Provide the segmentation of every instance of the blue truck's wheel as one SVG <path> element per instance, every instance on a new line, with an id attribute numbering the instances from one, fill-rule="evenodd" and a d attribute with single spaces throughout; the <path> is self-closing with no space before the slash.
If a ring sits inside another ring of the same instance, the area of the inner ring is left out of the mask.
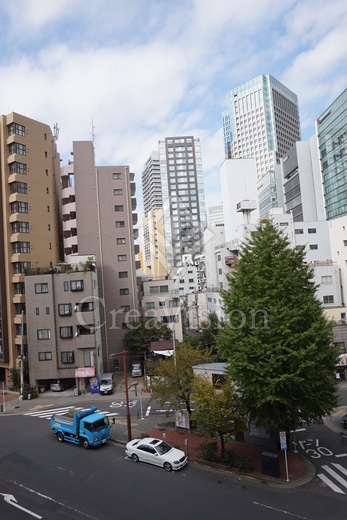
<path id="1" fill-rule="evenodd" d="M 64 437 L 62 433 L 63 432 L 58 431 L 60 432 L 57 432 L 57 439 L 59 442 L 63 442 L 64 441 Z"/>
<path id="2" fill-rule="evenodd" d="M 87 449 L 89 448 L 89 443 L 87 439 L 83 439 L 83 442 L 82 443 L 84 448 Z"/>

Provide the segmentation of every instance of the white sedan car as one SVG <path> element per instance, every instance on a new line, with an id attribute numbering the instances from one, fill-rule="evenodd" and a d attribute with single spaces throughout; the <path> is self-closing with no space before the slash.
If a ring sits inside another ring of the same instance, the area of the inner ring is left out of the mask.
<path id="1" fill-rule="evenodd" d="M 135 439 L 127 443 L 125 452 L 127 456 L 131 458 L 135 462 L 141 461 L 162 467 L 167 471 L 176 470 L 180 469 L 186 465 L 187 461 L 186 454 L 180 450 L 172 447 L 164 441 L 149 437 L 142 439 Z"/>

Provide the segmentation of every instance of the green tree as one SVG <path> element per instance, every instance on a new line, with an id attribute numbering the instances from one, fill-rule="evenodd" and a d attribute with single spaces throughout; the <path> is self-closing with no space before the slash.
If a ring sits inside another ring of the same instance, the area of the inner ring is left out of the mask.
<path id="1" fill-rule="evenodd" d="M 199 339 L 199 343 L 200 347 L 205 348 L 211 348 L 213 353 L 217 355 L 217 338 L 219 331 L 221 327 L 221 324 L 216 313 L 209 314 L 207 320 L 203 324 L 201 329 L 201 333 Z"/>
<path id="2" fill-rule="evenodd" d="M 148 354 L 148 349 L 152 341 L 167 340 L 172 339 L 172 330 L 165 324 L 159 323 L 150 318 L 141 317 L 138 322 L 133 321 L 130 325 L 130 330 L 125 335 L 123 339 L 123 345 L 125 349 L 136 351 L 142 355 Z"/>
<path id="3" fill-rule="evenodd" d="M 337 386 L 333 376 L 338 352 L 332 345 L 332 325 L 325 316 L 316 294 L 316 286 L 313 280 L 313 269 L 304 263 L 304 251 L 298 247 L 292 248 L 288 240 L 271 221 L 263 221 L 242 247 L 239 262 L 229 281 L 229 290 L 222 293 L 228 320 L 226 328 L 219 331 L 218 344 L 222 358 L 229 362 L 230 375 L 237 386 L 242 402 L 250 417 L 260 425 L 289 432 L 296 424 L 320 422 L 325 414 L 330 413 L 337 404 Z"/>
<path id="4" fill-rule="evenodd" d="M 188 344 L 181 343 L 176 349 L 175 359 L 173 355 L 161 363 L 159 367 L 155 369 L 151 384 L 152 392 L 152 399 L 158 399 L 162 406 L 165 402 L 169 402 L 171 406 L 178 410 L 185 408 L 191 416 L 191 396 L 193 389 L 194 377 L 193 366 L 198 364 L 207 363 L 213 361 L 213 357 L 209 349 L 203 350 L 194 348 Z"/>
<path id="5" fill-rule="evenodd" d="M 194 383 L 194 393 L 195 409 L 193 416 L 198 422 L 201 429 L 211 437 L 219 436 L 221 444 L 221 458 L 224 459 L 225 449 L 225 437 L 228 435 L 233 435 L 239 431 L 243 431 L 245 426 L 244 413 L 241 406 L 240 400 L 229 377 L 223 377 L 223 382 L 221 390 L 217 390 L 206 377 L 196 376 Z"/>

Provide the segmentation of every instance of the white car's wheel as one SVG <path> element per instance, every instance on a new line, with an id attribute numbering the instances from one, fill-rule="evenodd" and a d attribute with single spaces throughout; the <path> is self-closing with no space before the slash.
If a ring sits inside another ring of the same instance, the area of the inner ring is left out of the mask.
<path id="1" fill-rule="evenodd" d="M 135 453 L 133 453 L 131 457 L 132 461 L 136 463 L 139 462 L 139 458 L 137 454 Z"/>
<path id="2" fill-rule="evenodd" d="M 169 462 L 165 462 L 164 464 L 164 468 L 167 472 L 171 472 L 172 471 L 172 467 L 170 463 Z"/>

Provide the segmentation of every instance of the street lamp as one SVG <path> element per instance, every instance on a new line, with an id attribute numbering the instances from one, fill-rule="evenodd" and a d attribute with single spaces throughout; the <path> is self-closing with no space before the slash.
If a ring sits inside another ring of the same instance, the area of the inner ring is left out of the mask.
<path id="1" fill-rule="evenodd" d="M 130 412 L 129 405 L 128 389 L 127 382 L 126 360 L 126 357 L 127 351 L 123 349 L 123 351 L 119 353 L 112 354 L 110 355 L 110 359 L 117 356 L 123 356 L 124 375 L 125 389 L 126 398 L 127 420 L 127 424 L 128 442 L 132 441 L 131 430 Z"/>

